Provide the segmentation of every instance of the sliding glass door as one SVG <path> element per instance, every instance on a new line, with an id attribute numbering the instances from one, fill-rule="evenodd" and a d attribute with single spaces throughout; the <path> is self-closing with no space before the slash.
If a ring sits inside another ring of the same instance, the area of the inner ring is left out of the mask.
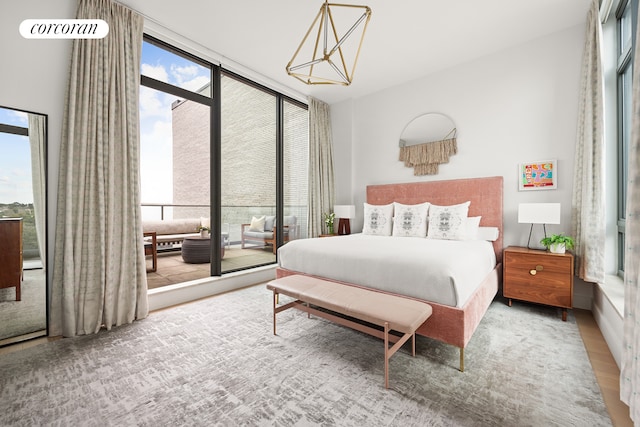
<path id="1" fill-rule="evenodd" d="M 217 66 L 151 37 L 145 36 L 141 74 L 141 178 L 143 226 L 146 232 L 156 235 L 158 252 L 157 270 L 148 272 L 149 288 L 275 263 L 278 246 L 294 239 L 306 237 L 308 148 L 308 121 L 307 106 L 243 77 L 221 69 Z M 185 259 L 185 245 L 194 246 L 185 235 L 196 233 L 201 226 L 210 229 L 209 258 Z M 178 235 L 172 242 L 167 235 Z M 179 221 L 187 224 L 180 228 Z"/>

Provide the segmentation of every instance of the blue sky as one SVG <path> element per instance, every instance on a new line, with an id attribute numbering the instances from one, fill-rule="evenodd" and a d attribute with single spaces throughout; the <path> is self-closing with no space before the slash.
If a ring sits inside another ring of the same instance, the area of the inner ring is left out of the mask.
<path id="1" fill-rule="evenodd" d="M 177 97 L 142 86 L 140 90 L 141 176 L 141 202 L 146 203 L 170 203 L 172 199 L 172 147 L 171 104 Z M 192 91 L 196 91 L 211 81 L 209 70 L 193 62 L 146 42 L 143 45 L 141 69 L 141 74 Z"/>
<path id="2" fill-rule="evenodd" d="M 29 138 L 24 136 L 0 133 L 0 203 L 11 203 L 15 202 L 24 203 L 33 203 L 30 151 Z M 0 123 L 17 126 L 28 127 L 28 117 L 26 113 L 8 109 L 0 108 Z"/>
<path id="3" fill-rule="evenodd" d="M 172 149 L 171 104 L 177 97 L 144 87 L 140 87 L 141 178 L 141 202 L 146 203 L 170 203 L 172 199 Z M 30 150 L 28 137 L 0 133 L 0 203 L 32 203 Z M 143 48 L 141 67 L 142 74 L 195 92 L 210 81 L 210 71 L 200 65 L 145 42 Z M 28 121 L 26 113 L 0 108 L 0 123 L 28 127 Z"/>

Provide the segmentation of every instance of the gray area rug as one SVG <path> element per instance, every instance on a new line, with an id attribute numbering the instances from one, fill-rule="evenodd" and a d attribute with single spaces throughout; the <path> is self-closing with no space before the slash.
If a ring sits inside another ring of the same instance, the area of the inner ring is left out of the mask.
<path id="1" fill-rule="evenodd" d="M 383 341 L 293 310 L 278 315 L 278 336 L 272 335 L 271 293 L 261 285 L 150 314 L 148 319 L 95 335 L 55 341 L 0 357 L 0 425 L 129 426 L 237 426 L 274 426 L 607 426 L 611 424 L 572 313 L 564 323 L 555 309 L 514 303 L 510 308 L 499 299 L 493 303 L 466 350 L 466 373 L 458 372 L 458 349 L 423 337 L 418 338 L 416 358 L 405 347 L 390 359 L 390 390 L 384 388 Z"/>
<path id="2" fill-rule="evenodd" d="M 0 289 L 0 340 L 46 329 L 46 293 L 45 272 L 41 269 L 23 271 L 23 281 L 21 284 L 21 301 L 15 301 L 15 287 Z"/>

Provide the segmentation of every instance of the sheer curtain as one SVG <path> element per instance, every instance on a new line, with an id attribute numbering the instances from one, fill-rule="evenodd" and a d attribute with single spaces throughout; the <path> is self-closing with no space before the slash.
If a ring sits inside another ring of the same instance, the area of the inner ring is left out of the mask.
<path id="1" fill-rule="evenodd" d="M 104 19 L 109 25 L 109 33 L 104 39 L 74 40 L 61 144 L 56 235 L 50 326 L 51 335 L 70 336 L 97 333 L 103 325 L 106 329 L 148 316 L 146 272 L 140 215 L 139 174 L 139 123 L 138 114 L 139 72 L 142 44 L 143 18 L 127 8 L 110 0 L 80 0 L 77 15 L 79 19 Z"/>
<path id="2" fill-rule="evenodd" d="M 592 0 L 587 17 L 587 24 L 581 76 L 581 86 L 573 184 L 572 217 L 573 235 L 575 239 L 575 253 L 576 275 L 586 281 L 603 284 L 605 275 L 604 262 L 605 220 L 604 197 L 604 140 L 603 97 L 604 85 L 600 52 L 601 40 L 601 30 L 598 0 Z"/>
<path id="3" fill-rule="evenodd" d="M 45 166 L 46 158 L 46 152 L 45 147 L 46 135 L 47 117 L 39 114 L 30 114 L 28 116 L 28 131 L 31 153 L 32 182 L 34 203 L 34 212 L 36 233 L 41 262 L 44 269 L 46 269 L 46 221 L 46 170 Z"/>
<path id="4" fill-rule="evenodd" d="M 333 161 L 332 134 L 329 110 L 329 106 L 325 103 L 310 97 L 309 102 L 310 129 L 309 144 L 309 182 L 308 237 L 316 237 L 323 232 L 323 213 L 330 213 L 333 209 L 335 194 Z"/>
<path id="5" fill-rule="evenodd" d="M 633 115 L 629 153 L 626 210 L 625 233 L 625 271 L 624 275 L 625 297 L 623 346 L 620 383 L 621 399 L 630 407 L 630 415 L 635 425 L 640 425 L 640 294 L 639 290 L 640 286 L 640 47 L 640 25 L 636 37 L 636 45 L 633 69 L 632 99 L 633 105 Z"/>

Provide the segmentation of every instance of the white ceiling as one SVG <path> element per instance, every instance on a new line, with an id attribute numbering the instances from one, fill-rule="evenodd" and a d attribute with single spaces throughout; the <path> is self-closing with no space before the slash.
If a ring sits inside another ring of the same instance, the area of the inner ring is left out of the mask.
<path id="1" fill-rule="evenodd" d="M 180 0 L 118 0 L 160 25 L 215 52 L 221 56 L 261 74 L 279 84 L 285 85 L 301 95 L 311 95 L 330 104 L 365 95 L 439 71 L 585 22 L 590 0 L 352 0 L 346 3 L 370 6 L 372 13 L 352 85 L 347 87 L 330 85 L 308 86 L 286 74 L 285 68 L 322 4 L 323 0 Z"/>

